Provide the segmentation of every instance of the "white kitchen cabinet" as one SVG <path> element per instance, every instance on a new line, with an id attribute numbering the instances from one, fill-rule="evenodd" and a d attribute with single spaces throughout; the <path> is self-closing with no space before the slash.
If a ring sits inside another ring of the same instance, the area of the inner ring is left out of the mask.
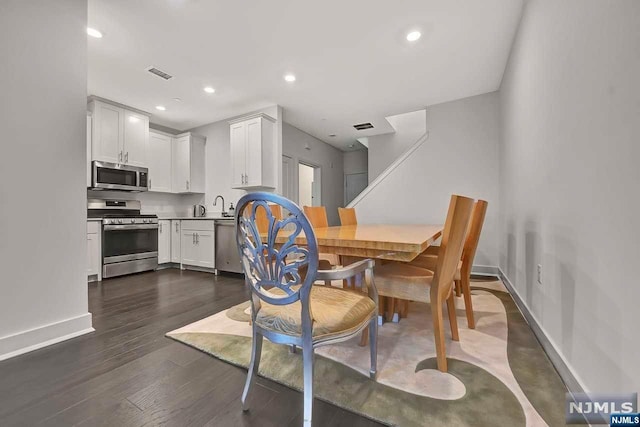
<path id="1" fill-rule="evenodd" d="M 87 275 L 90 280 L 102 280 L 101 267 L 101 223 L 98 221 L 87 221 Z"/>
<path id="2" fill-rule="evenodd" d="M 150 131 L 149 136 L 148 151 L 147 149 L 148 159 L 149 179 L 148 181 L 149 191 L 170 193 L 172 189 L 172 148 L 173 140 L 172 136 L 156 131 Z"/>
<path id="3" fill-rule="evenodd" d="M 170 220 L 158 220 L 158 264 L 162 264 L 171 262 L 171 239 L 172 233 Z"/>
<path id="4" fill-rule="evenodd" d="M 172 191 L 175 193 L 205 193 L 205 138 L 191 133 L 174 136 L 172 154 Z"/>
<path id="5" fill-rule="evenodd" d="M 274 119 L 267 115 L 260 113 L 255 115 L 245 117 L 230 122 L 230 144 L 232 179 L 232 188 L 245 189 L 272 189 L 276 187 L 277 178 L 275 168 L 276 149 L 274 135 Z"/>
<path id="6" fill-rule="evenodd" d="M 170 220 L 171 234 L 171 263 L 181 263 L 181 232 L 180 228 L 181 220 Z"/>
<path id="7" fill-rule="evenodd" d="M 92 139 L 91 160 L 146 167 L 147 163 L 147 149 L 149 134 L 149 119 L 147 115 L 94 99 L 89 103 L 89 109 L 92 114 Z"/>
<path id="8" fill-rule="evenodd" d="M 202 267 L 211 269 L 215 268 L 215 247 L 214 230 L 215 226 L 213 220 L 183 220 L 181 223 L 181 261 L 183 266 L 191 266 Z"/>
<path id="9" fill-rule="evenodd" d="M 145 115 L 131 111 L 124 110 L 124 137 L 122 149 L 125 164 L 133 166 L 143 167 L 147 167 L 147 151 L 149 136 L 149 117 Z"/>

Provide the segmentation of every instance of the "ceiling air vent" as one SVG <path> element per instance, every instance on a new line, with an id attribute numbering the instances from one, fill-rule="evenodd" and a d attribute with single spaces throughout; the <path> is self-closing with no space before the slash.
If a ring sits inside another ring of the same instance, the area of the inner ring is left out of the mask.
<path id="1" fill-rule="evenodd" d="M 371 123 L 360 123 L 362 124 L 357 124 L 353 126 L 356 130 L 363 130 L 375 128 L 374 127 Z"/>
<path id="2" fill-rule="evenodd" d="M 164 79 L 164 80 L 168 80 L 172 78 L 173 76 L 156 68 L 152 66 L 145 69 L 149 72 L 155 75 Z"/>

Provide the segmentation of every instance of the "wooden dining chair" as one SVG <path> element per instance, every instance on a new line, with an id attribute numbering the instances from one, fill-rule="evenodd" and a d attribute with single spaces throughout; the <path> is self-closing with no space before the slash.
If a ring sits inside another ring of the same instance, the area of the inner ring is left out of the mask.
<path id="1" fill-rule="evenodd" d="M 475 329 L 475 321 L 471 296 L 470 281 L 471 272 L 487 210 L 488 202 L 484 200 L 478 200 L 474 205 L 472 213 L 468 232 L 466 237 L 461 259 L 458 265 L 455 278 L 456 290 L 460 289 L 464 299 L 468 328 Z M 418 256 L 411 264 L 423 268 L 434 270 L 436 267 L 440 246 L 430 246 L 426 251 Z"/>
<path id="2" fill-rule="evenodd" d="M 324 206 L 304 206 L 303 209 L 305 214 L 308 218 L 313 228 L 322 228 L 329 227 L 326 209 Z M 340 263 L 338 256 L 334 254 L 328 254 L 320 253 L 321 263 L 320 269 L 324 270 L 332 268 Z"/>
<path id="3" fill-rule="evenodd" d="M 274 343 L 302 347 L 303 368 L 304 426 L 312 427 L 313 392 L 314 349 L 321 346 L 345 341 L 369 327 L 370 356 L 370 377 L 375 380 L 377 369 L 377 293 L 373 278 L 374 261 L 366 259 L 339 270 L 318 271 L 318 249 L 313 227 L 297 205 L 283 197 L 272 193 L 257 192 L 244 195 L 238 203 L 238 214 L 236 218 L 237 242 L 247 286 L 251 293 L 252 349 L 247 378 L 241 400 L 244 411 L 249 409 L 248 395 L 259 369 L 263 337 Z M 347 280 L 353 280 L 360 285 L 360 291 L 350 291 L 330 286 L 312 286 L 316 280 Z M 265 236 L 257 230 L 256 211 L 260 207 L 265 208 L 267 218 L 273 225 Z M 280 205 L 291 214 L 286 219 L 278 220 L 266 209 L 268 202 Z M 290 233 L 286 243 L 276 245 L 276 237 L 282 230 Z M 305 247 L 295 245 L 296 237 L 303 233 L 307 243 Z M 299 271 L 303 266 L 306 270 L 305 278 L 301 279 Z M 243 213 L 252 202 L 249 214 Z"/>
<path id="4" fill-rule="evenodd" d="M 376 284 L 379 295 L 406 300 L 424 302 L 430 302 L 432 314 L 437 358 L 438 369 L 443 372 L 447 372 L 447 366 L 443 319 L 443 306 L 446 300 L 452 338 L 455 342 L 459 339 L 454 296 L 452 291 L 457 267 L 462 254 L 463 246 L 474 202 L 472 199 L 454 194 L 451 198 L 448 212 L 442 235 L 442 241 L 435 268 L 433 271 L 409 264 L 396 262 L 383 265 L 375 268 Z"/>
<path id="5" fill-rule="evenodd" d="M 340 208 L 339 206 L 338 210 L 340 221 L 342 226 L 357 225 L 357 219 L 356 215 L 355 208 Z"/>

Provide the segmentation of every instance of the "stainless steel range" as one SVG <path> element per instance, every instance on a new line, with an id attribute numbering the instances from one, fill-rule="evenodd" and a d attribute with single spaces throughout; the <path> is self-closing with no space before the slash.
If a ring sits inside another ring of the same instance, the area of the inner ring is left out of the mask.
<path id="1" fill-rule="evenodd" d="M 102 259 L 103 278 L 107 278 L 156 269 L 158 265 L 158 219 L 156 215 L 140 215 L 140 201 L 135 201 L 88 199 L 88 218 L 102 218 Z"/>

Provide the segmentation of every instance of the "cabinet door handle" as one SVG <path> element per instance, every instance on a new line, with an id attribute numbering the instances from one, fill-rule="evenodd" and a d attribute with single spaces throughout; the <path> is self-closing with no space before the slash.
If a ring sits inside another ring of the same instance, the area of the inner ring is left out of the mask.
<path id="1" fill-rule="evenodd" d="M 195 233 L 192 233 L 192 242 L 195 246 Z"/>
<path id="2" fill-rule="evenodd" d="M 186 180 L 186 190 L 189 190 L 189 180 Z"/>
<path id="3" fill-rule="evenodd" d="M 175 226 L 176 230 L 174 231 L 179 232 L 179 225 L 177 221 L 175 224 Z"/>
<path id="4" fill-rule="evenodd" d="M 162 233 L 162 223 L 160 223 L 159 226 L 159 232 Z"/>
<path id="5" fill-rule="evenodd" d="M 122 163 L 123 157 L 123 153 L 122 149 L 119 153 L 119 163 Z"/>
<path id="6" fill-rule="evenodd" d="M 248 184 L 248 174 L 245 174 L 245 184 Z"/>
<path id="7" fill-rule="evenodd" d="M 125 157 L 125 163 L 128 163 L 128 154 L 130 153 L 126 152 Z"/>
<path id="8" fill-rule="evenodd" d="M 199 235 L 200 234 L 196 233 L 196 244 L 199 245 Z"/>
<path id="9" fill-rule="evenodd" d="M 152 181 L 153 180 L 149 179 L 148 184 L 148 188 L 151 189 L 152 185 Z"/>

